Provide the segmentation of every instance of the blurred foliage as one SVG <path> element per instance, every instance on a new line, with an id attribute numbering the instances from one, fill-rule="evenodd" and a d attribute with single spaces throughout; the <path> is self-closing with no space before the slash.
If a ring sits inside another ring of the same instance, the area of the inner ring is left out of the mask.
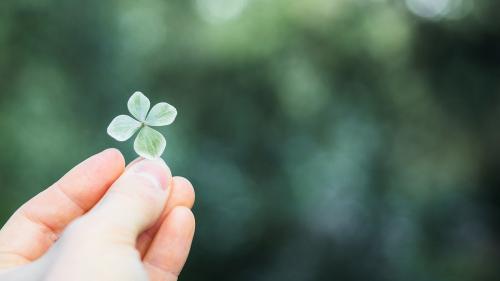
<path id="1" fill-rule="evenodd" d="M 105 128 L 115 115 L 126 112 L 125 101 L 134 90 L 143 90 L 154 102 L 167 101 L 179 109 L 178 121 L 164 130 L 168 141 L 165 158 L 175 173 L 190 178 L 197 189 L 197 232 L 191 255 L 181 280 L 305 280 L 500 280 L 498 265 L 500 238 L 500 38 L 500 2 L 495 0 L 181 0 L 113 1 L 9 0 L 0 2 L 0 221 L 4 222 L 15 209 L 84 158 L 107 147 L 117 146 L 130 162 L 135 156 L 130 142 L 118 144 L 106 135 Z"/>

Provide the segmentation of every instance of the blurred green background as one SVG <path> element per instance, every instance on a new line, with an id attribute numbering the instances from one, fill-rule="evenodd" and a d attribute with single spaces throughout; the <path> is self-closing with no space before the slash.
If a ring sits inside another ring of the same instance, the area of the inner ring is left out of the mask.
<path id="1" fill-rule="evenodd" d="M 135 156 L 131 141 L 119 144 L 106 135 L 106 127 L 115 115 L 127 113 L 126 100 L 135 90 L 142 90 L 153 102 L 168 101 L 180 111 L 176 123 L 160 130 L 168 137 L 165 158 L 175 174 L 189 177 L 197 190 L 197 231 L 192 253 L 180 280 L 304 281 L 322 280 L 500 280 L 500 16 L 500 2 L 496 0 L 161 0 L 131 1 L 8 0 L 0 2 L 0 223 L 4 223 L 14 210 L 83 159 L 107 147 L 118 147 L 130 162 Z"/>

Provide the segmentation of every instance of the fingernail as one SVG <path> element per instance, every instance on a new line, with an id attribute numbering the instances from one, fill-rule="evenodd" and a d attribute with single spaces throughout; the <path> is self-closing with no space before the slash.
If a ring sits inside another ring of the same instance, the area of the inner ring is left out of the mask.
<path id="1" fill-rule="evenodd" d="M 167 190 L 169 185 L 171 175 L 169 170 L 164 161 L 160 159 L 150 160 L 146 159 L 142 159 L 133 164 L 130 168 L 130 171 L 136 174 L 140 174 L 148 178 L 153 182 L 155 186 L 164 190 Z"/>

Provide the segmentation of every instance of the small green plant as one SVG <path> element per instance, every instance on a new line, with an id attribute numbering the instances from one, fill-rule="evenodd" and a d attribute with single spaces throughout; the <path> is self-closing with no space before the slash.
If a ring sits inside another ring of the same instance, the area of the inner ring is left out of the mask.
<path id="1" fill-rule="evenodd" d="M 134 150 L 141 156 L 148 159 L 153 159 L 161 156 L 166 146 L 166 141 L 162 134 L 151 127 L 154 126 L 165 126 L 171 124 L 175 119 L 178 111 L 170 104 L 163 102 L 156 104 L 150 110 L 150 101 L 142 92 L 135 92 L 129 99 L 127 105 L 129 111 L 135 119 L 127 115 L 119 115 L 112 120 L 107 129 L 107 133 L 116 140 L 122 142 L 127 140 L 140 130 L 134 142 Z"/>

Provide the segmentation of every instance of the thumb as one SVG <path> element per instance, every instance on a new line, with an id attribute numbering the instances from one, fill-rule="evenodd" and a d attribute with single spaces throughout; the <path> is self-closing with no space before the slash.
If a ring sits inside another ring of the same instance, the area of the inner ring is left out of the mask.
<path id="1" fill-rule="evenodd" d="M 99 232 L 102 238 L 118 239 L 126 242 L 135 243 L 137 236 L 153 224 L 160 216 L 162 212 L 170 191 L 170 184 L 172 179 L 171 172 L 163 160 L 159 159 L 151 160 L 143 159 L 132 164 L 111 187 L 101 200 L 85 217 L 85 226 Z"/>

